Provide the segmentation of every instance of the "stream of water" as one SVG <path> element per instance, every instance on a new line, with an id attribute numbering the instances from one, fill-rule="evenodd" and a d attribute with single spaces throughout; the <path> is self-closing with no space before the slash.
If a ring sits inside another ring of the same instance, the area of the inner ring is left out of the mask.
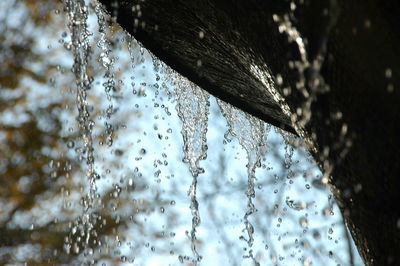
<path id="1" fill-rule="evenodd" d="M 244 218 L 245 230 L 247 234 L 247 237 L 240 237 L 248 243 L 248 255 L 243 257 L 249 257 L 254 261 L 255 265 L 259 265 L 253 254 L 252 248 L 254 241 L 254 227 L 249 219 L 251 215 L 255 213 L 257 210 L 253 202 L 255 195 L 255 181 L 256 179 L 255 174 L 256 168 L 261 166 L 261 158 L 266 149 L 264 141 L 265 137 L 265 132 L 264 123 L 258 119 L 241 111 L 230 105 L 219 100 L 218 103 L 223 115 L 226 119 L 228 126 L 228 130 L 225 134 L 225 139 L 230 142 L 229 135 L 237 138 L 241 146 L 246 150 L 248 162 L 247 163 L 247 171 L 248 177 L 246 193 L 247 199 L 247 209 Z"/>
<path id="2" fill-rule="evenodd" d="M 192 245 L 192 250 L 196 258 L 193 260 L 195 265 L 202 259 L 196 248 L 196 230 L 201 221 L 199 211 L 199 203 L 197 199 L 197 179 L 199 174 L 204 173 L 204 169 L 199 166 L 199 161 L 207 158 L 207 142 L 206 135 L 208 126 L 209 100 L 209 94 L 201 89 L 197 86 L 185 79 L 177 76 L 174 80 L 175 95 L 177 102 L 177 108 L 178 114 L 183 124 L 181 133 L 183 137 L 184 146 L 183 148 L 185 156 L 184 155 L 183 161 L 189 164 L 189 168 L 192 175 L 192 183 L 189 189 L 188 194 L 191 199 L 190 207 L 192 215 L 192 228 L 190 234 Z"/>
<path id="3" fill-rule="evenodd" d="M 64 3 L 66 4 L 68 20 L 68 27 L 71 33 L 72 51 L 74 59 L 72 70 L 75 76 L 76 82 L 76 103 L 78 111 L 78 115 L 77 119 L 83 145 L 82 149 L 78 149 L 78 156 L 86 161 L 87 168 L 86 175 L 89 185 L 89 190 L 83 200 L 82 204 L 84 208 L 84 213 L 72 229 L 72 235 L 79 234 L 84 241 L 84 246 L 88 248 L 90 239 L 96 241 L 96 234 L 93 230 L 96 219 L 92 213 L 95 202 L 97 188 L 96 181 L 99 177 L 94 168 L 95 159 L 93 145 L 92 130 L 95 124 L 91 117 L 89 106 L 87 99 L 87 95 L 91 88 L 92 80 L 88 73 L 88 61 L 91 51 L 88 39 L 90 35 L 87 24 L 88 14 L 88 8 L 83 0 L 74 1 L 68 0 Z M 75 251 L 80 248 L 76 245 L 74 245 Z M 70 248 L 72 243 L 68 243 Z M 88 252 L 91 253 L 90 249 Z"/>

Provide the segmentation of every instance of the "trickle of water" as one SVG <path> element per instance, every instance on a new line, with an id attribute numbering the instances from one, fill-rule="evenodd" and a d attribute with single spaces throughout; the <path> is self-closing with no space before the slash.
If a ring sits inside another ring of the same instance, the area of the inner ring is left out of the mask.
<path id="1" fill-rule="evenodd" d="M 109 44 L 106 38 L 106 22 L 104 14 L 101 9 L 101 7 L 100 3 L 96 3 L 95 6 L 95 10 L 94 8 L 98 21 L 98 26 L 99 26 L 98 30 L 100 34 L 100 39 L 97 44 L 97 45 L 101 50 L 102 51 L 100 55 L 99 61 L 102 63 L 103 67 L 109 70 L 113 62 L 109 55 L 111 50 L 109 48 Z"/>
<path id="2" fill-rule="evenodd" d="M 97 2 L 94 9 L 98 20 L 98 30 L 100 34 L 100 39 L 97 44 L 97 45 L 102 51 L 99 58 L 99 61 L 102 65 L 106 71 L 104 75 L 104 79 L 106 80 L 103 84 L 104 90 L 109 104 L 105 112 L 105 116 L 107 120 L 109 120 L 114 111 L 111 94 L 115 89 L 115 80 L 113 70 L 114 59 L 110 55 L 111 52 L 109 39 L 107 41 L 106 34 L 106 25 L 107 27 L 105 16 L 103 10 L 102 12 L 101 4 Z M 107 145 L 111 146 L 113 142 L 112 136 L 114 131 L 112 125 L 106 122 L 105 123 L 106 127 L 106 131 L 107 137 L 106 136 Z"/>
<path id="3" fill-rule="evenodd" d="M 192 250 L 196 258 L 193 262 L 196 265 L 201 259 L 196 247 L 196 229 L 200 223 L 200 217 L 196 192 L 197 194 L 197 176 L 205 171 L 199 166 L 199 161 L 207 158 L 207 150 L 206 137 L 208 121 L 209 107 L 209 94 L 187 80 L 181 77 L 176 77 L 174 80 L 174 89 L 177 102 L 177 109 L 178 115 L 183 123 L 182 131 L 181 131 L 184 143 L 184 157 L 183 161 L 189 164 L 189 168 L 192 174 L 193 179 L 188 194 L 191 198 L 191 203 L 190 207 L 192 214 L 192 227 L 190 235 L 192 246 Z"/>
<path id="4" fill-rule="evenodd" d="M 83 200 L 84 213 L 81 218 L 82 228 L 81 234 L 85 241 L 86 247 L 89 243 L 90 236 L 94 227 L 95 221 L 91 214 L 91 209 L 94 205 L 95 195 L 97 190 L 96 183 L 97 174 L 94 169 L 94 152 L 92 134 L 94 123 L 90 118 L 89 105 L 87 99 L 87 93 L 91 88 L 92 79 L 88 74 L 88 62 L 90 54 L 89 34 L 87 22 L 88 14 L 88 8 L 85 4 L 85 0 L 64 0 L 68 19 L 68 27 L 71 33 L 72 51 L 74 58 L 74 62 L 72 70 L 75 76 L 77 89 L 77 98 L 76 102 L 79 114 L 77 118 L 78 124 L 80 130 L 84 148 L 79 156 L 86 159 L 87 168 L 86 173 L 89 183 L 89 192 Z"/>
<path id="5" fill-rule="evenodd" d="M 255 179 L 256 181 L 255 172 L 256 168 L 261 166 L 261 157 L 265 149 L 265 145 L 264 138 L 266 131 L 264 127 L 264 123 L 260 120 L 222 101 L 218 100 L 217 101 L 223 115 L 226 119 L 228 124 L 228 130 L 225 134 L 225 138 L 227 139 L 229 134 L 230 135 L 237 138 L 240 145 L 246 150 L 248 162 L 247 165 L 248 181 L 246 193 L 247 199 L 248 199 L 246 212 L 244 216 L 245 231 L 247 232 L 247 238 L 241 237 L 247 242 L 249 249 L 248 254 L 245 258 L 251 258 L 257 266 L 259 264 L 253 256 L 252 246 L 254 242 L 254 228 L 249 219 L 250 216 L 257 211 L 252 200 L 255 198 Z"/>
<path id="6" fill-rule="evenodd" d="M 295 176 L 295 174 L 291 168 L 291 167 L 293 163 L 292 159 L 294 152 L 294 148 L 292 144 L 292 143 L 296 142 L 294 140 L 294 136 L 282 130 L 278 130 L 279 134 L 280 133 L 284 140 L 285 148 L 284 162 L 284 166 L 287 170 L 287 179 L 290 179 L 289 184 L 293 184 L 293 179 Z"/>
<path id="7" fill-rule="evenodd" d="M 175 80 L 175 94 L 177 102 L 177 107 L 178 115 L 183 123 L 182 132 L 184 143 L 184 153 L 185 155 L 183 161 L 189 164 L 192 175 L 195 176 L 205 171 L 199 165 L 199 161 L 206 159 L 207 153 L 206 135 L 207 131 L 208 117 L 210 103 L 209 102 L 209 94 L 187 80 L 180 77 Z"/>

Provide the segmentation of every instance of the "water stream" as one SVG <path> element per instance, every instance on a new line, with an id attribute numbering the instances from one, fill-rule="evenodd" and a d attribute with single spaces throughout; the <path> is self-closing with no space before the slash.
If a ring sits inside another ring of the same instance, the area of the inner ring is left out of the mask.
<path id="1" fill-rule="evenodd" d="M 76 81 L 76 103 L 78 110 L 78 115 L 77 120 L 83 144 L 83 147 L 77 149 L 79 158 L 85 159 L 87 167 L 86 175 L 89 185 L 89 190 L 86 195 L 82 200 L 82 205 L 84 208 L 84 213 L 76 223 L 71 232 L 73 236 L 78 233 L 84 242 L 84 246 L 88 248 L 90 240 L 96 240 L 96 234 L 93 230 L 96 220 L 92 213 L 92 209 L 95 203 L 97 187 L 96 181 L 99 177 L 94 168 L 95 160 L 95 152 L 93 146 L 92 130 L 95 124 L 91 117 L 87 95 L 91 88 L 92 79 L 89 75 L 88 64 L 88 59 L 91 53 L 91 49 L 88 38 L 91 34 L 88 29 L 87 21 L 88 17 L 88 9 L 83 0 L 74 1 L 70 0 L 66 0 L 65 3 L 67 9 L 68 23 L 68 27 L 71 33 L 72 49 L 74 60 L 72 71 L 74 73 Z M 74 247 L 75 252 L 80 249 L 75 243 Z M 72 244 L 67 241 L 68 251 Z"/>
<path id="2" fill-rule="evenodd" d="M 192 246 L 192 250 L 196 258 L 193 261 L 195 265 L 202 259 L 196 248 L 196 230 L 201 221 L 199 211 L 199 203 L 197 199 L 197 179 L 199 174 L 204 173 L 204 169 L 199 166 L 199 161 L 207 158 L 207 141 L 206 136 L 208 124 L 209 102 L 209 94 L 201 89 L 197 86 L 185 79 L 177 76 L 174 81 L 175 94 L 177 102 L 177 107 L 178 114 L 183 124 L 181 133 L 183 137 L 184 146 L 183 148 L 185 156 L 184 155 L 183 161 L 189 164 L 189 168 L 192 175 L 192 183 L 189 189 L 188 194 L 191 199 L 190 207 L 192 215 L 192 227 L 190 235 Z"/>
<path id="3" fill-rule="evenodd" d="M 105 82 L 101 85 L 103 85 L 106 97 L 109 103 L 104 115 L 106 119 L 105 125 L 106 129 L 106 144 L 111 147 L 113 143 L 113 139 L 114 127 L 108 121 L 111 117 L 114 112 L 114 107 L 113 107 L 111 94 L 115 89 L 115 79 L 113 70 L 114 60 L 111 56 L 111 52 L 110 43 L 108 39 L 107 41 L 106 30 L 107 24 L 105 20 L 105 16 L 102 10 L 100 3 L 96 3 L 94 10 L 96 14 L 97 18 L 98 27 L 98 31 L 100 35 L 100 38 L 97 44 L 98 48 L 100 48 L 101 52 L 99 56 L 99 61 L 104 68 L 105 72 L 104 76 Z"/>
<path id="4" fill-rule="evenodd" d="M 247 153 L 247 176 L 248 174 L 247 188 L 245 193 L 247 197 L 247 209 L 243 219 L 244 221 L 247 237 L 240 237 L 247 242 L 249 248 L 247 257 L 252 259 L 256 265 L 259 265 L 254 256 L 252 248 L 254 241 L 254 227 L 249 219 L 251 215 L 258 211 L 257 210 L 253 202 L 255 195 L 255 179 L 256 181 L 255 172 L 257 167 L 260 167 L 261 163 L 261 158 L 265 150 L 265 142 L 264 144 L 265 132 L 264 123 L 258 119 L 222 101 L 218 100 L 218 104 L 228 124 L 228 130 L 225 134 L 225 139 L 230 142 L 229 135 L 237 138 L 240 144 Z"/>

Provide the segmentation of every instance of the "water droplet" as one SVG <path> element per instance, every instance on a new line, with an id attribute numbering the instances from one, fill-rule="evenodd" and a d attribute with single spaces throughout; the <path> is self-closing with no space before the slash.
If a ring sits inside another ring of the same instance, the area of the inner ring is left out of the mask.
<path id="1" fill-rule="evenodd" d="M 321 235 L 318 230 L 314 230 L 313 233 L 313 235 L 314 239 L 318 240 L 321 239 Z"/>
<path id="2" fill-rule="evenodd" d="M 301 227 L 306 228 L 308 226 L 308 222 L 306 218 L 305 217 L 301 217 L 299 220 L 299 223 Z"/>
<path id="3" fill-rule="evenodd" d="M 390 84 L 387 85 L 387 90 L 390 94 L 391 93 L 394 91 L 394 85 L 390 83 Z"/>
<path id="4" fill-rule="evenodd" d="M 202 39 L 204 38 L 204 33 L 205 32 L 201 31 L 199 33 L 199 38 Z"/>
<path id="5" fill-rule="evenodd" d="M 392 72 L 391 68 L 387 68 L 385 71 L 385 77 L 388 79 L 392 78 Z"/>
<path id="6" fill-rule="evenodd" d="M 69 140 L 67 143 L 67 147 L 70 149 L 74 148 L 75 144 L 76 143 L 72 140 Z"/>

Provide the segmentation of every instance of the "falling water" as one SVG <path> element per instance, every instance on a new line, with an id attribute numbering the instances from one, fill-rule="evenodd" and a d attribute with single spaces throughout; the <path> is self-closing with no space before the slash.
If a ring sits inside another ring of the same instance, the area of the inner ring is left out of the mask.
<path id="1" fill-rule="evenodd" d="M 178 115 L 183 123 L 181 134 L 182 133 L 184 144 L 183 150 L 185 155 L 183 161 L 189 164 L 189 168 L 192 175 L 192 183 L 188 192 L 188 194 L 191 198 L 191 203 L 190 207 L 192 214 L 192 227 L 190 235 L 192 246 L 192 250 L 196 258 L 193 262 L 197 264 L 201 259 L 196 246 L 196 230 L 200 223 L 199 205 L 197 199 L 197 178 L 199 174 L 204 173 L 204 169 L 199 166 L 199 161 L 206 159 L 207 153 L 207 149 L 206 138 L 208 118 L 209 108 L 209 94 L 187 80 L 181 77 L 176 77 L 174 84 L 175 92 L 177 103 L 177 107 Z"/>
<path id="2" fill-rule="evenodd" d="M 251 70 L 256 77 L 259 78 L 274 97 L 275 101 L 280 103 L 283 112 L 289 116 L 297 133 L 304 141 L 306 148 L 315 154 L 316 150 L 312 134 L 307 136 L 304 129 L 306 125 L 310 120 L 312 115 L 311 108 L 312 103 L 316 100 L 318 94 L 329 92 L 329 87 L 325 82 L 321 73 L 321 69 L 325 59 L 327 40 L 327 35 L 318 48 L 318 55 L 312 60 L 309 58 L 306 47 L 306 41 L 294 25 L 292 20 L 295 16 L 294 13 L 297 7 L 296 4 L 292 3 L 290 12 L 282 16 L 274 14 L 273 19 L 277 25 L 280 33 L 286 35 L 287 39 L 290 43 L 294 43 L 297 47 L 300 55 L 300 60 L 296 60 L 292 62 L 294 68 L 296 68 L 299 76 L 296 83 L 296 89 L 305 97 L 301 107 L 291 111 L 284 99 L 271 83 L 265 80 L 271 80 L 267 66 L 262 66 L 262 71 L 260 68 L 252 66 Z M 328 159 L 329 149 L 320 155 L 319 161 L 323 163 L 319 165 L 324 171 L 324 183 L 328 183 L 328 178 L 333 169 L 333 165 Z M 325 30 L 330 31 L 338 18 L 338 3 L 334 0 L 330 1 L 329 22 Z M 347 125 L 343 124 L 344 131 L 340 132 L 339 145 L 343 145 L 346 141 Z M 285 96 L 290 95 L 291 89 L 289 88 L 282 88 Z M 311 73 L 310 77 L 306 79 L 306 72 Z M 347 148 L 343 148 L 343 152 L 347 153 Z"/>
<path id="3" fill-rule="evenodd" d="M 248 160 L 247 167 L 248 180 L 246 194 L 248 200 L 247 203 L 247 209 L 244 218 L 245 230 L 247 233 L 247 239 L 244 237 L 240 237 L 247 242 L 249 249 L 247 257 L 252 259 L 256 265 L 259 265 L 254 256 L 252 248 L 254 241 L 254 228 L 249 219 L 250 216 L 257 211 L 253 202 L 255 195 L 255 181 L 256 179 L 255 174 L 256 168 L 260 166 L 261 161 L 261 157 L 264 151 L 265 146 L 264 141 L 265 130 L 264 129 L 264 123 L 260 120 L 248 114 L 243 112 L 228 104 L 218 100 L 218 104 L 221 110 L 223 115 L 226 119 L 228 124 L 228 130 L 225 134 L 225 138 L 229 140 L 228 135 L 237 137 L 240 144 L 246 151 Z"/>
<path id="4" fill-rule="evenodd" d="M 97 189 L 95 180 L 99 177 L 94 168 L 94 152 L 92 134 L 92 130 L 95 124 L 90 115 L 89 106 L 87 99 L 87 93 L 91 88 L 92 79 L 88 74 L 88 61 L 91 51 L 88 38 L 90 34 L 88 30 L 87 20 L 88 16 L 88 11 L 86 6 L 84 0 L 73 1 L 71 0 L 66 0 L 65 3 L 68 19 L 68 27 L 71 33 L 72 51 L 74 58 L 74 63 L 72 69 L 76 79 L 77 93 L 76 102 L 78 110 L 78 115 L 77 120 L 83 142 L 83 148 L 80 152 L 83 159 L 86 154 L 86 163 L 87 167 L 86 174 L 89 184 L 89 190 L 86 196 L 83 200 L 82 204 L 84 208 L 84 213 L 81 219 L 82 226 L 80 234 L 85 241 L 85 246 L 89 245 L 90 236 L 96 234 L 92 230 L 95 224 L 95 220 L 92 215 L 91 210 L 93 206 Z M 72 234 L 76 234 L 76 226 L 72 230 Z M 71 246 L 67 243 L 67 252 Z"/>
<path id="5" fill-rule="evenodd" d="M 287 179 L 289 179 L 289 183 L 292 184 L 293 182 L 292 178 L 296 175 L 295 174 L 291 168 L 293 162 L 292 161 L 293 156 L 294 152 L 294 146 L 292 145 L 295 141 L 294 140 L 294 136 L 291 134 L 279 129 L 278 132 L 280 133 L 284 140 L 285 146 L 284 165 L 287 170 L 288 174 L 287 175 Z"/>
<path id="6" fill-rule="evenodd" d="M 83 201 L 84 211 L 81 222 L 83 226 L 75 226 L 72 233 L 76 235 L 76 229 L 81 228 L 80 234 L 88 247 L 91 236 L 97 236 L 93 229 L 96 221 L 92 212 L 96 194 L 96 179 L 99 177 L 94 168 L 94 153 L 92 131 L 95 122 L 91 120 L 90 107 L 87 100 L 87 92 L 91 89 L 92 79 L 88 73 L 88 59 L 91 54 L 91 50 L 88 39 L 90 35 L 87 23 L 88 10 L 84 0 L 65 0 L 69 23 L 68 27 L 71 33 L 72 49 L 74 60 L 73 71 L 75 75 L 77 90 L 78 123 L 83 142 L 82 156 L 86 159 L 87 170 L 86 175 L 89 182 L 89 191 Z M 198 175 L 205 172 L 198 164 L 207 157 L 207 151 L 206 136 L 208 123 L 209 105 L 209 94 L 187 80 L 181 77 L 173 71 L 167 71 L 172 81 L 177 104 L 176 109 L 179 117 L 183 124 L 181 132 L 183 139 L 184 162 L 188 163 L 192 178 L 192 182 L 188 192 L 191 201 L 190 208 L 192 216 L 192 225 L 190 233 L 191 247 L 194 257 L 193 262 L 196 266 L 202 258 L 198 250 L 197 238 L 196 233 L 201 221 L 197 193 Z M 245 193 L 247 198 L 247 208 L 243 217 L 244 227 L 242 231 L 246 235 L 241 237 L 247 244 L 248 250 L 244 258 L 250 258 L 255 264 L 260 265 L 253 254 L 254 234 L 254 227 L 251 221 L 253 214 L 258 212 L 254 203 L 255 195 L 256 170 L 260 165 L 262 156 L 265 152 L 265 145 L 264 141 L 266 132 L 262 121 L 235 108 L 230 105 L 218 100 L 218 104 L 228 124 L 228 129 L 225 135 L 225 140 L 230 142 L 230 136 L 236 137 L 247 155 L 247 188 Z M 115 88 L 115 77 L 113 71 L 114 60 L 111 56 L 111 46 L 106 35 L 106 22 L 100 6 L 97 2 L 94 6 L 98 22 L 100 37 L 97 45 L 101 52 L 99 60 L 105 71 L 103 84 L 109 105 L 106 111 L 106 119 L 110 120 L 113 110 L 111 93 Z M 250 68 L 251 73 L 264 84 L 267 91 L 281 107 L 283 112 L 292 119 L 293 125 L 297 132 L 305 141 L 309 149 L 315 149 L 312 142 L 305 133 L 303 129 L 304 123 L 297 118 L 285 102 L 284 98 L 275 87 L 274 81 L 267 66 L 254 64 Z M 284 135 L 286 144 L 285 165 L 289 170 L 288 179 L 294 174 L 289 168 L 292 163 L 293 147 L 289 145 L 288 137 Z M 304 68 L 308 66 L 304 45 L 300 36 L 289 36 L 298 44 L 302 57 Z M 107 145 L 112 146 L 113 126 L 106 122 L 107 135 Z M 132 38 L 128 45 L 131 58 L 132 68 L 137 63 L 133 51 L 135 43 Z M 275 21 L 282 24 L 280 29 L 284 32 L 283 24 L 288 27 L 287 22 L 281 21 L 279 17 L 274 17 Z M 143 48 L 141 48 L 141 60 L 143 60 Z M 164 64 L 157 59 L 155 64 Z M 157 81 L 161 78 L 157 74 Z"/>
<path id="7" fill-rule="evenodd" d="M 94 8 L 98 21 L 98 30 L 100 34 L 100 39 L 96 45 L 102 50 L 99 57 L 99 61 L 106 71 L 104 75 L 105 80 L 106 80 L 103 84 L 107 99 L 109 103 L 105 113 L 105 117 L 108 121 L 110 119 L 114 109 L 113 107 L 111 93 L 115 88 L 115 82 L 114 78 L 113 69 L 114 59 L 111 58 L 110 53 L 111 53 L 110 44 L 106 37 L 106 26 L 107 26 L 104 13 L 103 12 L 100 3 L 96 3 Z M 113 134 L 114 130 L 112 125 L 108 122 L 105 122 L 106 132 L 107 135 L 106 140 L 107 145 L 111 146 L 113 142 Z"/>

